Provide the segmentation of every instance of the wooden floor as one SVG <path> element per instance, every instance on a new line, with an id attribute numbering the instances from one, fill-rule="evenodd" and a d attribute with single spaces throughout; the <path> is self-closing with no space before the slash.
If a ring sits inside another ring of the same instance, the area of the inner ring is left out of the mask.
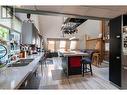
<path id="1" fill-rule="evenodd" d="M 93 66 L 92 65 L 93 69 L 93 76 L 92 76 L 88 73 L 87 75 L 86 73 L 84 77 L 83 77 L 80 75 L 74 75 L 69 77 L 69 79 L 67 78 L 66 77 L 62 71 L 61 64 L 61 59 L 59 58 L 55 58 L 51 59 L 48 59 L 47 64 L 48 65 L 43 65 L 41 69 L 41 65 L 38 70 L 38 75 L 36 79 L 38 78 L 38 80 L 33 82 L 35 83 L 33 84 L 38 84 L 37 89 L 110 89 L 108 90 L 113 89 L 119 89 L 117 88 L 111 84 L 108 80 L 108 67 L 100 68 Z"/>

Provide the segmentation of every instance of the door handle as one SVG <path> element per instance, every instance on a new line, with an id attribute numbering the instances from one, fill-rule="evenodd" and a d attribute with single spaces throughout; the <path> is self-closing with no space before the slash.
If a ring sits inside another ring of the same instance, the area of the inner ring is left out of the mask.
<path id="1" fill-rule="evenodd" d="M 119 55 L 118 57 L 117 55 L 116 59 L 120 59 Z"/>
<path id="2" fill-rule="evenodd" d="M 123 69 L 127 70 L 127 67 L 123 67 Z"/>
<path id="3" fill-rule="evenodd" d="M 118 36 L 117 34 L 116 38 L 120 38 L 119 34 Z"/>

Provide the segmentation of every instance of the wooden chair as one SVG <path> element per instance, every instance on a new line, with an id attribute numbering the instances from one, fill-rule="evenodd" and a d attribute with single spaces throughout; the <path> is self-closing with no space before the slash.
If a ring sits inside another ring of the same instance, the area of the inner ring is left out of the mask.
<path id="1" fill-rule="evenodd" d="M 99 67 L 101 65 L 100 58 L 101 60 L 100 56 L 101 58 L 100 53 L 94 53 L 92 58 L 93 62 L 93 66 L 94 65 Z"/>

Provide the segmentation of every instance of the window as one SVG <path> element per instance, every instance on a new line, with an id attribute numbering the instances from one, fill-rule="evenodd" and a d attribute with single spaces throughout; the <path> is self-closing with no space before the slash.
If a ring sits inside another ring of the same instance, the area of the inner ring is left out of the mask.
<path id="1" fill-rule="evenodd" d="M 18 50 L 19 52 L 20 48 L 20 33 L 19 33 L 15 31 L 11 31 L 10 34 L 10 38 L 9 36 L 10 42 L 10 48 L 13 52 L 14 50 L 17 51 Z"/>
<path id="2" fill-rule="evenodd" d="M 60 51 L 65 51 L 66 49 L 66 41 L 62 41 L 64 40 L 60 41 Z"/>
<path id="3" fill-rule="evenodd" d="M 0 9 L 1 14 L 1 18 L 9 19 L 12 18 L 11 14 L 13 13 L 13 9 L 5 7 L 1 7 L 1 11 Z"/>
<path id="4" fill-rule="evenodd" d="M 48 41 L 48 50 L 50 50 L 52 52 L 56 51 L 55 50 L 55 41 Z"/>
<path id="5" fill-rule="evenodd" d="M 0 26 L 0 39 L 7 41 L 9 40 L 9 29 L 5 28 Z"/>
<path id="6" fill-rule="evenodd" d="M 71 41 L 70 46 L 70 50 L 72 50 L 76 49 L 77 43 L 77 41 Z"/>

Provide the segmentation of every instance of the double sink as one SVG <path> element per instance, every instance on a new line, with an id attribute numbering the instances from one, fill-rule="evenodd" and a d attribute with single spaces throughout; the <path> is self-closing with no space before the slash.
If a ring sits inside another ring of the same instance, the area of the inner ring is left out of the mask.
<path id="1" fill-rule="evenodd" d="M 17 61 L 12 64 L 11 64 L 7 67 L 15 67 L 26 66 L 31 63 L 34 59 L 21 59 Z"/>

